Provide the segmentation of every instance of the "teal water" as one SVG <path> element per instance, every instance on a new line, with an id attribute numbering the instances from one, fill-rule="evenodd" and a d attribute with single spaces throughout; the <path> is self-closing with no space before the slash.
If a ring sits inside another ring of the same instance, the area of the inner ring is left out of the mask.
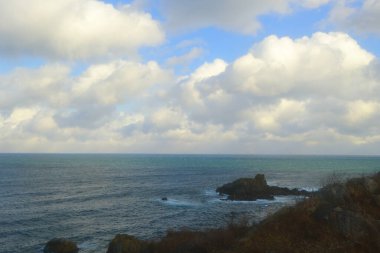
<path id="1" fill-rule="evenodd" d="M 293 204 L 296 200 L 291 197 L 278 197 L 274 201 L 236 202 L 223 201 L 215 192 L 216 187 L 241 177 L 252 177 L 259 172 L 265 174 L 269 184 L 282 186 L 312 189 L 319 188 L 324 179 L 334 172 L 339 175 L 349 177 L 365 175 L 380 171 L 380 157 L 328 156 L 249 156 L 227 155 L 130 155 L 108 154 L 81 155 L 67 154 L 0 154 L 0 253 L 41 252 L 45 242 L 54 237 L 64 237 L 77 241 L 83 253 L 94 252 L 105 252 L 108 243 L 116 233 L 127 233 L 143 239 L 154 239 L 163 236 L 168 229 L 179 229 L 185 227 L 192 229 L 200 229 L 224 226 L 232 214 L 249 216 L 252 221 L 258 221 L 285 205 Z M 161 201 L 161 197 L 167 197 L 169 201 Z"/>

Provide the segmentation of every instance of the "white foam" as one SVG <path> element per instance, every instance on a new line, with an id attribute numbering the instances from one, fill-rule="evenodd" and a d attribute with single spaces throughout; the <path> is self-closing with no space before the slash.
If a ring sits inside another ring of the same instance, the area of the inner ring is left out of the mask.
<path id="1" fill-rule="evenodd" d="M 96 250 L 97 246 L 97 244 L 93 242 L 89 241 L 85 241 L 85 242 L 79 244 L 78 247 L 79 249 L 92 250 Z"/>
<path id="2" fill-rule="evenodd" d="M 310 192 L 315 192 L 321 189 L 317 187 L 302 187 L 301 190 L 304 190 Z"/>
<path id="3" fill-rule="evenodd" d="M 277 203 L 289 203 L 294 201 L 298 198 L 300 197 L 297 196 L 274 196 L 274 200 L 273 201 Z"/>
<path id="4" fill-rule="evenodd" d="M 210 202 L 216 202 L 230 204 L 244 204 L 263 205 L 268 205 L 276 203 L 284 203 L 284 204 L 288 203 L 292 203 L 296 201 L 298 199 L 303 197 L 297 196 L 274 196 L 274 198 L 273 200 L 263 199 L 258 199 L 253 201 L 245 200 L 228 200 L 226 195 L 226 197 L 224 198 L 216 198 L 209 201 Z"/>
<path id="5" fill-rule="evenodd" d="M 167 198 L 167 200 L 164 200 L 160 199 L 159 201 L 164 204 L 166 204 L 172 206 L 178 206 L 191 207 L 195 207 L 200 205 L 200 203 L 196 203 L 191 201 L 184 200 L 180 200 L 171 198 Z"/>
<path id="6" fill-rule="evenodd" d="M 205 190 L 204 193 L 206 196 L 215 197 L 216 197 L 220 196 L 219 193 L 214 190 Z"/>

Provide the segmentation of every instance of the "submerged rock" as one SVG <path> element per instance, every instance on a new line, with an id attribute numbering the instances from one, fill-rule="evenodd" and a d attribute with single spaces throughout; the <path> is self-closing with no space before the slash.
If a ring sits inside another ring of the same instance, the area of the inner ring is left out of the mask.
<path id="1" fill-rule="evenodd" d="M 269 186 L 266 181 L 264 174 L 258 174 L 253 178 L 242 178 L 234 181 L 234 182 L 226 184 L 216 189 L 219 194 L 224 194 L 228 195 L 228 200 L 240 200 L 253 201 L 259 199 L 266 199 L 273 200 L 275 195 L 310 195 L 310 192 L 304 191 L 306 190 L 290 189 L 285 187 Z"/>
<path id="2" fill-rule="evenodd" d="M 50 240 L 45 246 L 43 252 L 46 253 L 77 253 L 79 250 L 76 244 L 76 243 L 73 242 L 69 240 L 62 238 L 57 238 Z"/>
<path id="3" fill-rule="evenodd" d="M 139 253 L 143 251 L 144 247 L 145 244 L 143 242 L 132 236 L 124 234 L 119 234 L 114 237 L 114 238 L 109 244 L 108 248 L 107 253 Z"/>

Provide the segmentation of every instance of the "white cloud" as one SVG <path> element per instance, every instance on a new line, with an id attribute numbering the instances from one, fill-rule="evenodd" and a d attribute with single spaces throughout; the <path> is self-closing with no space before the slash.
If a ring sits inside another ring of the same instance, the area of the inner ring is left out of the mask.
<path id="1" fill-rule="evenodd" d="M 343 33 L 317 33 L 311 36 L 295 39 L 283 37 L 270 36 L 255 44 L 249 52 L 230 63 L 218 59 L 204 64 L 187 76 L 178 77 L 155 62 L 139 63 L 121 60 L 93 65 L 75 78 L 66 65 L 49 65 L 35 69 L 20 68 L 0 77 L 0 151 L 141 152 L 159 152 L 282 153 L 358 153 L 373 153 L 380 148 L 380 80 L 378 59 L 359 46 L 353 38 Z"/>
<path id="2" fill-rule="evenodd" d="M 8 119 L 5 122 L 5 123 L 10 125 L 11 128 L 14 128 L 26 121 L 33 119 L 33 117 L 37 114 L 37 110 L 32 108 L 15 108 L 12 112 Z"/>
<path id="3" fill-rule="evenodd" d="M 368 66 L 374 58 L 371 54 L 362 49 L 352 38 L 345 34 L 341 33 L 317 33 L 310 37 L 305 37 L 294 40 L 287 37 L 279 38 L 275 36 L 270 36 L 254 46 L 250 53 L 236 60 L 227 71 L 225 78 L 230 81 L 225 84 L 231 89 L 249 92 L 257 96 L 272 96 L 285 95 L 294 96 L 302 94 L 311 96 L 320 95 L 325 96 L 331 94 L 336 94 L 340 96 L 354 96 L 359 91 L 364 92 L 367 88 L 367 82 L 361 84 L 361 78 L 364 78 L 365 72 Z"/>
<path id="4" fill-rule="evenodd" d="M 77 126 L 88 128 L 93 127 L 98 127 L 110 120 L 118 107 L 126 107 L 139 101 L 143 104 L 151 95 L 157 98 L 157 93 L 171 78 L 171 72 L 163 69 L 155 62 L 149 62 L 144 64 L 121 60 L 102 64 L 92 65 L 78 77 L 72 77 L 70 68 L 63 65 L 48 65 L 35 69 L 29 69 L 23 68 L 17 69 L 6 75 L 0 76 L 0 112 L 7 122 L 11 118 L 17 108 L 33 108 L 38 107 L 51 110 L 49 117 L 53 117 L 61 128 Z M 39 116 L 40 123 L 48 123 L 49 119 Z"/>
<path id="5" fill-rule="evenodd" d="M 338 33 L 317 33 L 312 36 L 295 39 L 271 36 L 253 46 L 252 50 L 232 63 L 219 69 L 215 74 L 197 79 L 191 76 L 181 81 L 182 93 L 180 102 L 189 116 L 189 120 L 224 126 L 225 131 L 239 127 L 239 137 L 244 143 L 253 138 L 262 145 L 279 141 L 288 143 L 285 147 L 312 147 L 313 152 L 317 152 L 317 147 L 322 147 L 334 137 L 337 146 L 342 147 L 348 143 L 355 145 L 373 144 L 380 132 L 379 122 L 378 91 L 380 87 L 380 80 L 377 71 L 377 61 L 374 56 L 363 49 L 348 34 Z M 320 134 L 327 130 L 335 134 L 326 135 Z M 194 73 L 204 70 L 204 65 Z"/>
<path id="6" fill-rule="evenodd" d="M 263 108 L 259 106 L 255 108 L 248 112 L 251 116 L 253 122 L 257 128 L 264 132 L 276 132 L 282 128 L 286 125 L 291 125 L 293 128 L 297 125 L 302 125 L 305 118 L 305 116 L 311 116 L 306 114 L 306 103 L 301 101 L 295 101 L 283 99 L 276 105 L 264 106 Z"/>
<path id="7" fill-rule="evenodd" d="M 128 5 L 124 5 L 117 9 L 111 5 L 97 0 L 57 0 L 53 1 L 35 0 L 26 1 L 22 0 L 0 0 L 0 54 L 10 56 L 28 56 L 45 57 L 51 59 L 61 58 L 72 60 L 116 56 L 128 56 L 135 55 L 140 46 L 153 46 L 163 42 L 164 34 L 158 23 L 147 13 L 140 12 Z"/>
<path id="8" fill-rule="evenodd" d="M 43 66 L 37 69 L 19 68 L 13 70 L 12 72 L 5 75 L 0 75 L 0 108 L 3 110 L 9 110 L 15 107 L 21 107 L 41 105 L 57 107 L 67 105 L 69 98 L 66 93 L 67 85 L 70 80 L 69 73 L 70 75 L 70 68 L 63 65 L 53 64 Z"/>
<path id="9" fill-rule="evenodd" d="M 115 61 L 107 64 L 99 64 L 91 66 L 78 78 L 76 79 L 72 89 L 74 101 L 79 104 L 83 103 L 87 104 L 92 103 L 100 105 L 114 105 L 121 104 L 139 95 L 144 97 L 144 92 L 149 88 L 155 84 L 163 83 L 170 79 L 170 73 L 161 69 L 159 65 L 155 62 L 149 62 L 146 64 L 142 64 L 126 61 Z"/>
<path id="10" fill-rule="evenodd" d="M 168 65 L 173 65 L 171 66 L 180 65 L 187 65 L 191 63 L 194 60 L 202 56 L 204 52 L 205 51 L 201 48 L 197 47 L 193 47 L 190 51 L 182 55 L 178 56 L 174 56 L 168 59 L 167 62 Z"/>
<path id="11" fill-rule="evenodd" d="M 214 26 L 231 31 L 234 31 L 246 34 L 255 34 L 261 27 L 258 17 L 262 15 L 274 13 L 281 14 L 286 14 L 291 12 L 293 6 L 298 6 L 308 8 L 316 8 L 330 1 L 331 0 L 304 0 L 300 1 L 290 0 L 269 0 L 265 1 L 255 0 L 240 0 L 236 1 L 224 0 L 196 0 L 190 1 L 162 0 L 162 10 L 166 19 L 169 28 L 176 31 Z"/>
<path id="12" fill-rule="evenodd" d="M 152 125 L 160 129 L 173 129 L 180 128 L 182 125 L 186 120 L 186 118 L 180 110 L 172 108 L 160 108 L 152 114 L 150 118 L 151 120 Z"/>
<path id="13" fill-rule="evenodd" d="M 303 0 L 299 1 L 301 5 L 302 5 L 307 8 L 316 8 L 328 3 L 332 1 L 330 0 Z"/>
<path id="14" fill-rule="evenodd" d="M 353 101 L 348 103 L 347 108 L 347 113 L 345 117 L 349 124 L 355 124 L 353 125 L 367 123 L 368 121 L 376 116 L 379 117 L 380 111 L 380 104 L 379 102 L 356 100 L 358 101 Z"/>
<path id="15" fill-rule="evenodd" d="M 340 0 L 332 10 L 329 16 L 328 21 L 333 24 L 348 31 L 353 31 L 359 33 L 363 33 L 380 35 L 380 28 L 378 24 L 380 23 L 380 1 L 376 0 L 368 0 L 360 1 L 361 4 L 358 6 L 352 6 L 352 1 L 344 0 Z"/>

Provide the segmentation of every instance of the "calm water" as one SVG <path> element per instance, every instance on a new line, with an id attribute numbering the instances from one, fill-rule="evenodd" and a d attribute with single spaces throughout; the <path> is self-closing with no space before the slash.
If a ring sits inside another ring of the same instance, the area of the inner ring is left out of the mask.
<path id="1" fill-rule="evenodd" d="M 321 180 L 334 171 L 349 176 L 355 176 L 380 171 L 380 157 L 308 156 L 254 156 L 138 155 L 74 155 L 0 154 L 0 253 L 41 252 L 44 244 L 51 238 L 62 237 L 72 239 L 78 243 L 82 252 L 105 252 L 108 243 L 116 233 L 127 233 L 143 239 L 154 239 L 164 235 L 168 229 L 179 229 L 184 227 L 197 229 L 223 226 L 233 213 L 249 215 L 252 220 L 258 221 L 266 215 L 285 205 L 295 203 L 293 198 L 280 197 L 273 201 L 237 202 L 221 201 L 215 191 L 216 187 L 240 177 L 251 177 L 258 173 L 265 173 L 269 184 L 311 189 L 320 187 Z M 163 196 L 169 197 L 167 202 L 161 201 Z"/>

